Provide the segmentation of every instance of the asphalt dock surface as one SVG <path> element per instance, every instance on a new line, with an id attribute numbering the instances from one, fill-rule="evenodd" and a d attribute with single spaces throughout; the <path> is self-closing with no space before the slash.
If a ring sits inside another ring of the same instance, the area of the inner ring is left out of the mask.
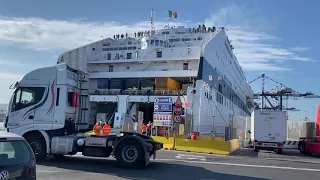
<path id="1" fill-rule="evenodd" d="M 96 180 L 100 179 L 117 180 L 185 180 L 302 180 L 300 179 L 316 180 L 320 179 L 320 156 L 303 156 L 296 150 L 284 150 L 282 154 L 275 154 L 274 152 L 262 151 L 256 153 L 249 149 L 241 149 L 232 156 L 223 156 L 173 151 L 158 151 L 156 160 L 153 160 L 147 168 L 138 170 L 132 169 L 123 169 L 118 167 L 114 158 L 103 159 L 97 158 L 85 157 L 79 154 L 71 157 L 67 157 L 63 160 L 57 161 L 45 161 L 37 163 L 37 180 Z M 1 122 L 0 124 L 0 131 L 3 130 Z"/>
<path id="2" fill-rule="evenodd" d="M 99 179 L 118 180 L 122 179 L 139 180 L 178 180 L 182 179 L 187 180 L 270 180 L 299 180 L 307 178 L 310 180 L 319 180 L 320 170 L 320 161 L 319 157 L 297 157 L 292 160 L 292 151 L 289 156 L 276 154 L 271 159 L 268 152 L 260 152 L 255 154 L 267 154 L 266 156 L 260 155 L 254 156 L 243 156 L 239 155 L 233 156 L 220 156 L 191 153 L 186 153 L 174 151 L 159 151 L 156 159 L 145 169 L 136 170 L 132 169 L 124 169 L 117 167 L 116 161 L 112 158 L 104 159 L 85 157 L 78 155 L 74 157 L 68 157 L 64 160 L 60 161 L 45 161 L 37 164 L 37 179 L 42 180 L 95 180 Z"/>

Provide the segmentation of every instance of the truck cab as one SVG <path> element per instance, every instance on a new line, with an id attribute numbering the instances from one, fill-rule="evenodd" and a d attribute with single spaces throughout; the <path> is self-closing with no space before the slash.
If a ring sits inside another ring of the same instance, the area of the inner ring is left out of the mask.
<path id="1" fill-rule="evenodd" d="M 34 151 L 43 151 L 48 152 L 49 142 L 50 137 L 62 135 L 74 130 L 88 129 L 89 125 L 88 121 L 89 117 L 88 107 L 89 105 L 88 82 L 88 75 L 71 68 L 65 64 L 58 64 L 54 66 L 37 69 L 26 74 L 20 81 L 16 83 L 14 92 L 9 103 L 8 112 L 4 123 L 7 131 L 24 136 L 30 144 Z M 43 147 L 43 142 L 46 142 L 46 148 Z"/>
<path id="2" fill-rule="evenodd" d="M 155 157 L 156 151 L 162 149 L 164 144 L 154 141 L 151 137 L 131 132 L 112 132 L 108 135 L 87 135 L 79 133 L 82 130 L 88 130 L 89 126 L 89 80 L 87 74 L 71 68 L 64 63 L 49 67 L 37 69 L 27 74 L 14 86 L 15 90 L 10 101 L 6 119 L 4 123 L 7 131 L 23 136 L 30 145 L 36 157 L 37 161 L 42 160 L 49 154 L 55 157 L 60 157 L 66 155 L 73 155 L 80 152 L 85 156 L 98 157 L 108 157 L 112 154 L 116 159 L 118 164 L 124 167 L 144 167 L 148 164 L 151 156 Z M 123 120 L 117 120 L 114 124 L 116 129 L 122 129 L 123 125 Z"/>

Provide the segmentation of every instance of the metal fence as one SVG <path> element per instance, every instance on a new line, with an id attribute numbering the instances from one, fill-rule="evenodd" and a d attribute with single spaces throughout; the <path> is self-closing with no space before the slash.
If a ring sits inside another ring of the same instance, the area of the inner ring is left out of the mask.
<path id="1" fill-rule="evenodd" d="M 289 120 L 287 122 L 287 139 L 290 140 L 299 140 L 299 137 L 301 137 L 303 129 L 303 121 L 299 121 Z"/>

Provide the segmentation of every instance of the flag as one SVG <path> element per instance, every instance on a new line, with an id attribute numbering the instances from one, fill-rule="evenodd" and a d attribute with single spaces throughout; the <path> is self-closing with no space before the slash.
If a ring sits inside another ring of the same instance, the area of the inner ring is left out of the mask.
<path id="1" fill-rule="evenodd" d="M 169 10 L 169 17 L 173 18 L 177 18 L 178 16 L 177 12 L 174 12 Z"/>

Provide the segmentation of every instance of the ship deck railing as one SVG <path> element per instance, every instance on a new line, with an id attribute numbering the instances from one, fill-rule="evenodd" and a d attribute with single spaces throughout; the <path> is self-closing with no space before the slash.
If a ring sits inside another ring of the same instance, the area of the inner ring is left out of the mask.
<path id="1" fill-rule="evenodd" d="M 184 90 L 172 90 L 166 89 L 168 90 L 121 90 L 91 90 L 89 91 L 90 95 L 141 95 L 158 96 L 171 96 L 186 95 L 188 91 Z"/>

